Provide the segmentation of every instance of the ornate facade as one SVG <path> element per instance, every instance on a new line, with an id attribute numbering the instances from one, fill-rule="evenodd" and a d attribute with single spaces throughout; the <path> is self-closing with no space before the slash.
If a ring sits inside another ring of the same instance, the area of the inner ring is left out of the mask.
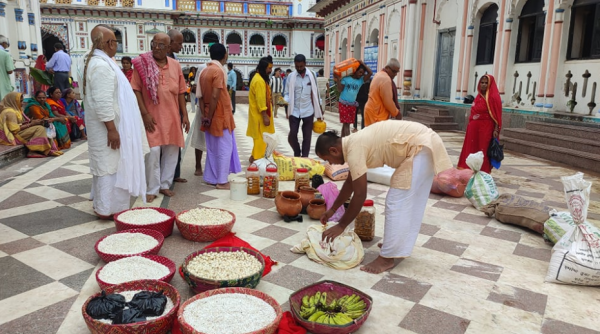
<path id="1" fill-rule="evenodd" d="M 293 56 L 302 53 L 307 57 L 307 65 L 316 71 L 323 67 L 324 47 L 323 19 L 315 17 L 314 13 L 298 12 L 299 7 L 294 7 L 296 1 L 262 0 L 250 2 L 239 1 L 155 0 L 103 0 L 97 1 L 87 0 L 42 0 L 41 8 L 43 41 L 45 53 L 51 53 L 52 45 L 57 41 L 63 42 L 73 58 L 82 57 L 90 48 L 89 32 L 98 24 L 106 24 L 114 27 L 119 42 L 118 59 L 125 55 L 133 57 L 149 50 L 151 40 L 156 33 L 165 32 L 173 28 L 180 30 L 184 36 L 183 49 L 177 58 L 184 66 L 204 63 L 209 60 L 208 47 L 211 42 L 220 42 L 228 47 L 230 54 L 229 61 L 233 63 L 243 79 L 247 79 L 256 66 L 259 58 L 269 55 L 273 56 L 276 67 L 288 68 L 293 67 Z"/>
<path id="2" fill-rule="evenodd" d="M 598 115 L 597 102 L 600 95 L 600 0 L 461 0 L 457 1 L 439 0 L 336 0 L 326 1 L 322 0 L 310 10 L 325 18 L 325 67 L 328 72 L 336 62 L 351 57 L 369 60 L 381 69 L 390 58 L 397 58 L 402 65 L 398 78 L 398 86 L 405 99 L 432 99 L 461 103 L 466 95 L 475 95 L 478 78 L 487 73 L 496 77 L 505 107 L 539 112 L 558 111 L 570 111 L 582 115 Z"/>

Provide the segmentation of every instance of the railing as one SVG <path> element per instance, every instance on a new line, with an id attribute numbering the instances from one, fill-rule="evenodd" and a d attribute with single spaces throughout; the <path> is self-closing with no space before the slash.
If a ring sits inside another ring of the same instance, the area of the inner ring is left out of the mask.
<path id="1" fill-rule="evenodd" d="M 194 0 L 178 0 L 177 3 L 177 9 L 181 11 L 195 11 L 197 10 L 196 5 L 196 1 Z"/>
<path id="2" fill-rule="evenodd" d="M 287 47 L 285 47 L 280 51 L 277 50 L 275 46 L 272 46 L 272 50 L 271 50 L 273 57 L 287 57 Z"/>
<path id="3" fill-rule="evenodd" d="M 566 107 L 566 111 L 577 114 L 595 115 L 598 111 L 597 107 L 597 94 L 599 94 L 597 82 L 598 78 L 596 70 L 591 72 L 587 69 L 583 70 L 581 67 L 573 66 L 568 66 L 572 68 L 565 74 L 562 92 L 556 92 L 556 97 L 555 106 L 559 111 Z"/>
<path id="4" fill-rule="evenodd" d="M 538 73 L 532 74 L 531 70 L 526 73 L 520 72 L 516 69 L 513 75 L 513 80 L 507 79 L 507 85 L 513 86 L 509 98 L 509 105 L 512 107 L 516 107 L 533 108 L 535 105 L 538 98 L 537 93 L 539 89 L 537 81 Z M 475 83 L 478 80 L 477 77 Z M 506 92 L 508 95 L 509 91 Z"/>
<path id="5" fill-rule="evenodd" d="M 324 50 L 321 50 L 317 48 L 314 52 L 314 56 L 313 57 L 317 59 L 323 59 L 325 54 Z"/>
<path id="6" fill-rule="evenodd" d="M 265 56 L 265 52 L 266 50 L 265 46 L 261 46 L 251 45 L 248 48 L 248 56 L 253 57 L 261 57 Z"/>
<path id="7" fill-rule="evenodd" d="M 181 55 L 196 55 L 197 53 L 197 44 L 195 43 L 183 43 L 182 48 L 182 49 L 180 52 Z"/>
<path id="8" fill-rule="evenodd" d="M 135 7 L 135 0 L 88 0 L 84 3 L 90 6 L 95 6 L 116 7 Z M 67 5 L 76 4 L 80 5 L 84 2 L 75 2 L 74 0 L 38 0 L 43 4 L 50 4 Z M 195 0 L 178 0 L 182 1 L 194 2 L 194 11 L 195 9 Z"/>

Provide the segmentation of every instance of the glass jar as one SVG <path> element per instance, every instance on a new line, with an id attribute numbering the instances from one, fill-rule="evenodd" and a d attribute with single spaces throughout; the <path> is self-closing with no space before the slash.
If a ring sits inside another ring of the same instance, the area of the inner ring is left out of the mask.
<path id="1" fill-rule="evenodd" d="M 373 200 L 366 200 L 360 212 L 357 216 L 354 223 L 355 224 L 354 231 L 359 237 L 363 241 L 372 241 L 374 237 L 375 227 L 375 219 L 376 209 Z"/>
<path id="2" fill-rule="evenodd" d="M 307 168 L 297 168 L 295 172 L 295 187 L 294 191 L 298 192 L 300 188 L 300 187 L 307 186 L 305 187 L 310 187 L 310 175 Z"/>
<path id="3" fill-rule="evenodd" d="M 247 194 L 250 195 L 256 195 L 260 194 L 260 174 L 258 166 L 255 164 L 251 164 L 247 169 L 246 173 L 247 185 Z"/>
<path id="4" fill-rule="evenodd" d="M 266 169 L 265 175 L 263 179 L 263 197 L 268 198 L 275 198 L 278 191 L 278 187 L 279 177 L 277 167 L 275 164 L 269 164 Z"/>

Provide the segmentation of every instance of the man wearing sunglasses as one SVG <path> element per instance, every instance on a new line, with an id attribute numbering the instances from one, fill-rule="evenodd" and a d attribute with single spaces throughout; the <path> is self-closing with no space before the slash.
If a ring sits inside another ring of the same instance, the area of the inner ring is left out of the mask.
<path id="1" fill-rule="evenodd" d="M 374 76 L 370 86 L 369 97 L 364 110 L 364 122 L 367 127 L 374 123 L 390 119 L 390 118 L 403 119 L 397 101 L 397 92 L 394 80 L 400 69 L 400 65 L 397 59 L 393 58 L 388 61 L 386 66 Z"/>

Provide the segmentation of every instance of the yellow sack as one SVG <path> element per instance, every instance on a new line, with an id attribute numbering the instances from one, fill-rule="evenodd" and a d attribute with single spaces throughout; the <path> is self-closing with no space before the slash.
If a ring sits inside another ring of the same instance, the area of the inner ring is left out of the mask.
<path id="1" fill-rule="evenodd" d="M 279 174 L 279 181 L 285 181 L 294 180 L 295 176 L 295 170 L 299 168 L 307 168 L 309 172 L 311 178 L 315 175 L 324 175 L 325 167 L 315 160 L 309 158 L 293 157 L 287 157 L 282 154 L 278 152 L 274 151 L 273 154 L 273 159 L 277 165 Z"/>
<path id="2" fill-rule="evenodd" d="M 337 222 L 328 222 L 327 225 L 318 224 L 309 226 L 307 233 L 307 238 L 301 241 L 301 243 L 291 248 L 292 252 L 300 254 L 306 253 L 311 260 L 338 270 L 346 270 L 358 266 L 362 261 L 364 257 L 364 251 L 361 240 L 352 228 L 347 227 L 342 234 L 330 242 L 326 242 L 322 241 L 322 233 L 327 229 L 338 224 Z"/>

